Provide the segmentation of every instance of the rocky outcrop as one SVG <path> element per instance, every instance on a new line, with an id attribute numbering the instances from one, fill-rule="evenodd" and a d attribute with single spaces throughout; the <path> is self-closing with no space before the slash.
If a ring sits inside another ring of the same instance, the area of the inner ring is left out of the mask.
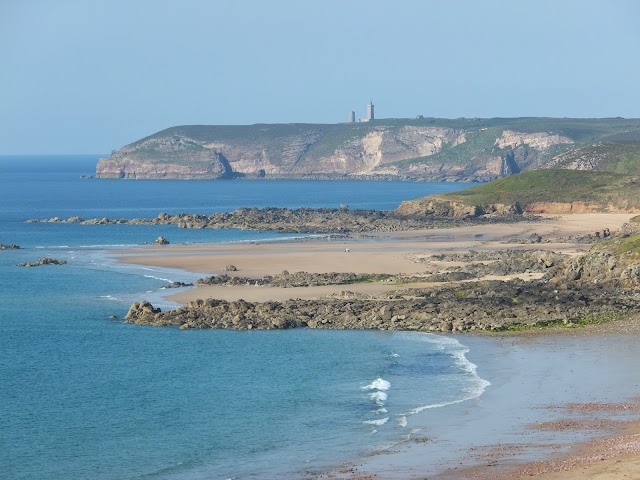
<path id="1" fill-rule="evenodd" d="M 191 287 L 195 285 L 192 283 L 186 283 L 178 281 L 174 281 L 160 288 L 165 289 L 180 288 L 187 287 Z"/>
<path id="2" fill-rule="evenodd" d="M 584 284 L 590 284 L 605 285 L 614 288 L 636 288 L 640 287 L 640 261 L 632 255 L 617 255 L 611 252 L 603 251 L 594 251 L 581 257 L 567 266 L 563 273 L 562 278 L 567 280 Z"/>
<path id="3" fill-rule="evenodd" d="M 589 144 L 558 154 L 545 163 L 542 168 L 557 168 L 592 171 L 610 171 L 616 173 L 623 173 L 636 175 L 640 173 L 640 167 L 637 161 L 629 161 L 640 156 L 640 138 L 629 141 L 622 140 L 618 141 L 606 141 Z"/>
<path id="4" fill-rule="evenodd" d="M 489 206 L 467 209 L 461 204 L 459 209 L 443 202 L 441 207 L 428 209 L 420 207 L 422 199 L 415 202 L 406 202 L 395 211 L 332 209 L 323 208 L 319 209 L 302 208 L 298 209 L 276 208 L 242 208 L 232 212 L 209 215 L 187 214 L 170 215 L 162 212 L 154 219 L 112 219 L 106 218 L 85 220 L 78 217 L 72 217 L 66 220 L 55 217 L 48 219 L 31 219 L 26 222 L 74 223 L 107 225 L 111 224 L 176 225 L 180 228 L 235 228 L 249 230 L 266 230 L 297 233 L 341 233 L 389 232 L 454 226 L 463 223 L 486 223 L 494 221 L 506 222 L 519 220 L 516 208 Z"/>
<path id="5" fill-rule="evenodd" d="M 358 283 L 380 281 L 397 281 L 402 277 L 397 275 L 383 274 L 370 274 L 342 273 L 335 272 L 325 273 L 314 273 L 302 272 L 290 273 L 286 271 L 282 273 L 274 276 L 266 276 L 259 278 L 251 278 L 235 276 L 230 276 L 225 274 L 206 277 L 198 279 L 196 283 L 198 286 L 213 285 L 251 285 L 255 286 L 266 285 L 283 288 L 303 287 L 327 285 L 344 285 Z"/>
<path id="6" fill-rule="evenodd" d="M 441 216 L 459 218 L 464 218 L 477 217 L 483 215 L 508 216 L 517 215 L 523 213 L 518 205 L 486 204 L 471 205 L 460 202 L 444 199 L 434 195 L 414 200 L 404 201 L 396 211 L 402 215 L 415 216 Z"/>
<path id="7" fill-rule="evenodd" d="M 32 267 L 44 265 L 63 265 L 67 263 L 65 260 L 61 260 L 47 257 L 43 257 L 34 262 L 28 262 L 17 264 L 17 266 L 26 267 Z"/>
<path id="8" fill-rule="evenodd" d="M 580 201 L 572 202 L 532 202 L 527 204 L 524 209 L 525 213 L 538 214 L 563 214 L 586 213 L 606 212 L 609 213 L 640 213 L 640 209 L 621 204 L 614 204 L 610 203 L 605 205 L 596 203 L 592 203 Z"/>
<path id="9" fill-rule="evenodd" d="M 147 302 L 140 302 L 133 304 L 124 320 L 132 323 L 161 326 L 176 326 L 182 329 L 195 328 L 236 329 L 240 330 L 297 328 L 364 329 L 455 332 L 479 330 L 497 331 L 524 327 L 579 323 L 632 311 L 637 306 L 637 298 L 626 294 L 622 296 L 598 287 L 583 288 L 516 281 L 507 283 L 495 281 L 490 282 L 467 283 L 435 289 L 413 290 L 377 298 L 331 298 L 316 300 L 291 300 L 283 302 L 247 302 L 242 300 L 231 302 L 212 299 L 194 301 L 178 309 L 162 312 Z"/>
<path id="10" fill-rule="evenodd" d="M 523 250 L 508 249 L 495 251 L 470 251 L 464 254 L 438 254 L 418 259 L 420 261 L 428 264 L 433 261 L 444 262 L 452 262 L 456 265 L 448 268 L 447 272 L 459 272 L 467 274 L 468 278 L 480 278 L 491 275 L 504 276 L 526 273 L 545 273 L 550 279 L 560 269 L 564 267 L 571 259 L 566 255 L 545 250 Z"/>
<path id="11" fill-rule="evenodd" d="M 515 149 L 525 145 L 536 150 L 541 151 L 545 150 L 553 146 L 561 144 L 574 144 L 573 140 L 565 136 L 546 132 L 528 133 L 517 132 L 509 130 L 505 130 L 500 137 L 496 140 L 495 145 L 502 150 L 506 148 Z"/>
<path id="12" fill-rule="evenodd" d="M 168 245 L 170 242 L 165 238 L 161 236 L 158 236 L 154 242 L 154 244 L 159 245 Z"/>
<path id="13" fill-rule="evenodd" d="M 15 244 L 0 244 L 0 250 L 10 250 L 21 249 L 21 247 L 19 245 Z"/>

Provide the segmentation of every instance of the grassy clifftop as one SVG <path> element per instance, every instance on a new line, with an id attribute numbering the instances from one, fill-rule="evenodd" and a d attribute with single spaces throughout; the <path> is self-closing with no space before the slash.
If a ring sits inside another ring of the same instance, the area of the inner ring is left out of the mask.
<path id="1" fill-rule="evenodd" d="M 510 176 L 469 189 L 438 196 L 439 199 L 461 203 L 467 205 L 480 205 L 493 204 L 518 205 L 523 211 L 532 204 L 549 203 L 573 203 L 580 202 L 594 206 L 596 211 L 634 211 L 640 209 L 640 178 L 606 172 L 543 169 Z"/>

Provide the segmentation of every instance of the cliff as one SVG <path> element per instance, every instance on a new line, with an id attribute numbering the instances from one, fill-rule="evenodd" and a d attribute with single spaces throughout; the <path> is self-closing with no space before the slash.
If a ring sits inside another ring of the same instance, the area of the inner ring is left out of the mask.
<path id="1" fill-rule="evenodd" d="M 244 177 L 255 178 L 410 178 L 447 181 L 484 181 L 544 166 L 557 155 L 596 140 L 640 129 L 640 120 L 614 119 L 554 119 L 532 118 L 502 119 L 423 119 L 378 120 L 366 123 L 340 124 L 282 124 L 235 126 L 183 126 L 169 128 L 114 151 L 109 158 L 100 159 L 96 169 L 97 178 L 206 179 Z"/>

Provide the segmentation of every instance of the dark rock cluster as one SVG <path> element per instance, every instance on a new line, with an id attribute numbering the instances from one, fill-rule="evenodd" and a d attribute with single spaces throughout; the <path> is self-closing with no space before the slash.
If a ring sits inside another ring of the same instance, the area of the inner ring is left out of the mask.
<path id="1" fill-rule="evenodd" d="M 254 278 L 231 276 L 224 274 L 202 278 L 197 280 L 197 286 L 210 285 L 268 285 L 283 288 L 316 286 L 327 285 L 343 285 L 357 283 L 376 281 L 387 281 L 398 280 L 398 276 L 387 274 L 362 274 L 329 272 L 331 273 L 312 273 L 302 272 L 290 273 L 286 272 L 273 276 L 266 276 L 259 278 Z"/>
<path id="2" fill-rule="evenodd" d="M 192 328 L 236 329 L 240 330 L 297 328 L 368 329 L 455 332 L 482 330 L 497 331 L 562 323 L 568 325 L 617 316 L 634 311 L 638 303 L 637 295 L 616 292 L 597 286 L 587 287 L 570 284 L 564 285 L 541 282 L 514 281 L 510 282 L 491 281 L 465 283 L 434 289 L 418 289 L 372 298 L 329 298 L 317 300 L 289 300 L 282 302 L 249 302 L 241 300 L 231 302 L 213 299 L 193 301 L 177 309 L 163 312 L 146 302 L 134 303 L 124 320 L 137 324 L 178 326 L 183 329 Z"/>
<path id="3" fill-rule="evenodd" d="M 34 218 L 26 222 L 101 224 L 132 224 L 155 225 L 174 224 L 181 228 L 233 228 L 249 230 L 267 230 L 296 233 L 349 233 L 386 232 L 452 227 L 462 225 L 517 221 L 522 221 L 523 217 L 519 215 L 505 215 L 497 217 L 488 217 L 471 213 L 453 216 L 447 211 L 427 215 L 423 214 L 403 213 L 399 210 L 391 211 L 335 209 L 323 208 L 318 209 L 302 208 L 297 209 L 277 208 L 243 208 L 227 213 L 216 213 L 212 215 L 181 213 L 176 215 L 161 213 L 154 219 L 112 219 L 106 218 L 86 220 L 80 217 L 71 217 L 67 219 L 56 217 L 40 220 Z"/>
<path id="4" fill-rule="evenodd" d="M 67 263 L 65 260 L 61 260 L 53 258 L 45 257 L 43 257 L 34 262 L 28 262 L 17 264 L 17 266 L 26 267 L 31 267 L 45 265 L 63 265 Z"/>

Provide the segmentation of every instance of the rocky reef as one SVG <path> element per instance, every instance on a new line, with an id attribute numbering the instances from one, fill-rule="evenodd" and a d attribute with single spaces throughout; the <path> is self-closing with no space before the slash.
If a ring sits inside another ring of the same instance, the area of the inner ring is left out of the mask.
<path id="1" fill-rule="evenodd" d="M 19 245 L 15 244 L 0 244 L 0 250 L 10 250 L 21 249 L 21 247 Z"/>
<path id="2" fill-rule="evenodd" d="M 85 219 L 76 216 L 65 219 L 54 217 L 47 219 L 31 219 L 26 222 L 72 223 L 109 225 L 108 224 L 176 225 L 180 228 L 233 228 L 249 230 L 267 230 L 297 233 L 349 233 L 388 232 L 448 227 L 462 224 L 523 221 L 516 208 L 497 208 L 488 215 L 489 209 L 469 208 L 447 200 L 440 202 L 430 201 L 429 208 L 417 207 L 412 202 L 405 202 L 399 209 L 392 211 L 334 209 L 324 208 L 317 209 L 303 208 L 296 209 L 280 208 L 242 208 L 231 212 L 208 215 L 183 213 L 175 215 L 160 213 L 156 218 L 148 219 Z"/>
<path id="3" fill-rule="evenodd" d="M 66 261 L 48 257 L 43 257 L 33 262 L 26 262 L 18 264 L 16 266 L 25 267 L 32 267 L 46 265 L 63 265 L 67 263 Z"/>
<path id="4" fill-rule="evenodd" d="M 315 300 L 290 300 L 282 302 L 248 302 L 241 300 L 231 302 L 213 299 L 194 301 L 180 308 L 163 312 L 146 301 L 134 303 L 125 317 L 126 322 L 159 326 L 176 326 L 182 328 L 220 328 L 245 330 L 298 328 L 367 329 L 458 332 L 481 330 L 497 331 L 557 324 L 574 324 L 600 320 L 630 313 L 637 308 L 638 296 L 613 292 L 601 286 L 584 286 L 538 282 L 513 281 L 509 282 L 489 281 L 473 283 L 465 283 L 432 289 L 416 289 L 374 298 L 362 298 L 345 292 L 341 295 L 348 298 L 330 298 Z"/>

